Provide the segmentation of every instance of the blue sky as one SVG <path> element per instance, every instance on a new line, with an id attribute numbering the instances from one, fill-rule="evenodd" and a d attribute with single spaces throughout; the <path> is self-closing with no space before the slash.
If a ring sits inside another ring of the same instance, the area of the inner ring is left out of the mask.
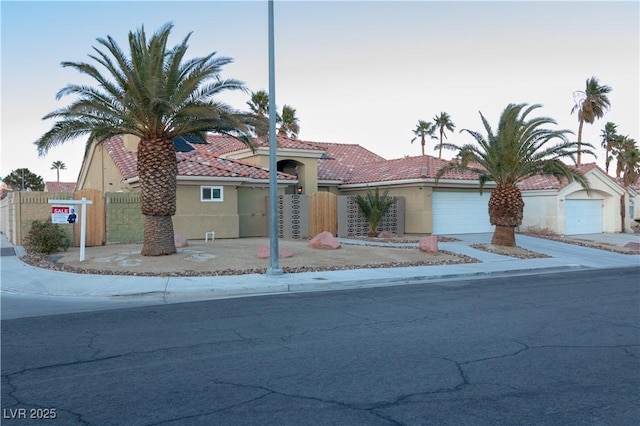
<path id="1" fill-rule="evenodd" d="M 392 2 L 361 1 L 345 2 L 276 1 L 276 104 L 296 107 L 301 126 L 300 139 L 315 141 L 357 143 L 389 159 L 420 154 L 420 146 L 409 142 L 418 119 L 430 120 L 443 110 L 449 113 L 458 129 L 448 139 L 456 144 L 471 141 L 459 128 L 482 130 L 478 110 L 494 124 L 507 103 L 542 103 L 539 114 L 556 118 L 559 127 L 577 132 L 577 117 L 570 114 L 574 91 L 583 89 L 587 78 L 594 76 L 611 87 L 611 111 L 602 119 L 585 126 L 583 140 L 599 145 L 599 133 L 607 121 L 617 122 L 619 131 L 640 141 L 639 3 L 635 1 L 609 2 L 434 1 Z M 56 172 L 50 169 L 52 161 L 64 161 L 68 169 L 60 173 L 62 181 L 75 181 L 82 162 L 85 140 L 77 140 L 51 150 L 47 156 L 39 159 L 33 142 L 54 124 L 40 119 L 47 113 L 66 104 L 70 99 L 55 100 L 56 93 L 68 83 L 84 81 L 76 71 L 61 68 L 61 61 L 87 61 L 97 38 L 111 35 L 125 47 L 127 33 L 144 25 L 149 34 L 166 22 L 174 22 L 172 46 L 192 31 L 189 54 L 196 57 L 214 51 L 235 61 L 224 69 L 222 76 L 240 79 L 253 91 L 268 88 L 267 1 L 160 1 L 69 1 L 1 1 L 1 129 L 0 177 L 24 166 L 48 180 L 55 180 Z M 222 98 L 236 107 L 246 109 L 247 94 L 233 93 Z M 599 150 L 598 164 L 604 167 L 604 150 Z M 426 153 L 438 154 L 429 146 Z"/>

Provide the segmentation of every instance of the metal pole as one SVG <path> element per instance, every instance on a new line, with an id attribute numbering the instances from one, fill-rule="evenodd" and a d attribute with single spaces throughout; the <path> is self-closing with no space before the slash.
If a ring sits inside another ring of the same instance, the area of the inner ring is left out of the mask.
<path id="1" fill-rule="evenodd" d="M 267 275 L 281 275 L 283 272 L 279 265 L 279 252 L 278 239 L 279 235 L 278 218 L 277 163 L 277 143 L 275 126 L 276 122 L 275 80 L 274 29 L 274 4 L 273 0 L 268 0 L 268 15 L 269 23 L 268 28 L 269 34 L 268 38 L 269 48 L 269 148 L 269 180 L 270 184 L 269 188 L 270 214 L 270 266 L 267 270 Z"/>
<path id="2" fill-rule="evenodd" d="M 82 197 L 81 212 L 80 220 L 81 226 L 80 249 L 80 261 L 84 261 L 85 257 L 86 233 L 86 211 L 87 201 L 86 197 Z"/>

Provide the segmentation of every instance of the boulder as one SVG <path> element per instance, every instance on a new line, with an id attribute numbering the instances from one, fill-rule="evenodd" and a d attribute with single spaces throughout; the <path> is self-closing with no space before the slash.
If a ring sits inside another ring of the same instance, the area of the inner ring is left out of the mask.
<path id="1" fill-rule="evenodd" d="M 340 248 L 341 246 L 340 242 L 330 233 L 325 231 L 316 236 L 308 242 L 308 247 L 315 249 L 327 249 L 331 250 Z"/>
<path id="2" fill-rule="evenodd" d="M 437 236 L 428 236 L 426 237 L 421 237 L 419 241 L 419 247 L 420 251 L 425 252 L 429 254 L 438 254 L 438 241 Z"/>
<path id="3" fill-rule="evenodd" d="M 390 231 L 383 231 L 378 234 L 378 238 L 394 238 L 398 235 Z"/>
<path id="4" fill-rule="evenodd" d="M 178 234 L 175 234 L 174 237 L 174 243 L 177 249 L 178 248 L 183 248 L 188 246 L 188 242 L 186 238 Z"/>
<path id="5" fill-rule="evenodd" d="M 261 245 L 258 249 L 258 253 L 257 257 L 261 259 L 269 259 L 270 257 L 270 248 L 269 246 Z M 293 257 L 293 253 L 291 250 L 284 248 L 280 247 L 278 248 L 279 258 L 288 258 Z"/>

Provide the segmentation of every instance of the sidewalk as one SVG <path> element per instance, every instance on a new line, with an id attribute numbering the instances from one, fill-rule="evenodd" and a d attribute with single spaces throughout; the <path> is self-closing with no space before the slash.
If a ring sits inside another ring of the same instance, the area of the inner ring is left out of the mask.
<path id="1" fill-rule="evenodd" d="M 98 297 L 125 300 L 138 299 L 163 301 L 200 300 L 266 294 L 336 290 L 430 282 L 542 273 L 592 268 L 607 268 L 640 266 L 640 255 L 626 255 L 521 235 L 517 235 L 518 246 L 535 252 L 547 254 L 552 258 L 529 259 L 523 260 L 489 253 L 472 248 L 471 244 L 490 243 L 491 234 L 478 234 L 456 235 L 460 242 L 439 242 L 439 249 L 474 257 L 482 263 L 391 268 L 362 269 L 285 274 L 278 276 L 256 274 L 203 277 L 141 277 L 117 275 L 91 275 L 54 271 L 34 267 L 21 261 L 18 256 L 6 255 L 13 246 L 0 233 L 3 255 L 0 259 L 1 276 L 1 292 L 13 294 L 77 297 Z M 640 242 L 640 235 L 621 235 L 629 241 Z M 14 247 L 19 256 L 23 252 L 21 247 Z"/>

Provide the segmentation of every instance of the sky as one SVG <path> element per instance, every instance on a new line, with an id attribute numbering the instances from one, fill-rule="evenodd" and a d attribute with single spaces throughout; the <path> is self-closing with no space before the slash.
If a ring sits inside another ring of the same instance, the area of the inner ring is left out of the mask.
<path id="1" fill-rule="evenodd" d="M 585 124 L 582 140 L 600 147 L 600 133 L 608 120 L 618 124 L 618 131 L 639 141 L 640 93 L 640 14 L 638 1 L 496 1 L 323 1 L 319 2 L 275 0 L 275 99 L 279 109 L 285 104 L 295 107 L 302 141 L 356 143 L 388 159 L 420 155 L 420 142 L 410 143 L 418 120 L 430 121 L 441 112 L 449 113 L 457 129 L 448 133 L 448 141 L 458 144 L 471 142 L 470 136 L 459 129 L 483 130 L 479 111 L 496 127 L 500 114 L 509 103 L 541 104 L 535 115 L 551 117 L 558 122 L 557 129 L 569 129 L 577 135 L 578 117 L 571 113 L 575 91 L 584 89 L 586 80 L 593 76 L 612 88 L 610 112 L 592 125 Z M 57 92 L 70 83 L 91 83 L 84 75 L 60 65 L 62 61 L 87 62 L 97 39 L 110 35 L 125 49 L 128 33 L 143 26 L 149 35 L 169 21 L 174 23 L 170 45 L 176 45 L 191 32 L 188 57 L 202 56 L 212 52 L 235 60 L 223 69 L 221 77 L 241 79 L 251 91 L 268 90 L 268 1 L 0 1 L 1 30 L 0 97 L 1 116 L 0 177 L 5 177 L 13 170 L 26 167 L 47 181 L 56 181 L 56 172 L 50 168 L 53 161 L 63 161 L 67 169 L 60 172 L 60 181 L 76 182 L 85 150 L 86 137 L 51 149 L 45 157 L 39 158 L 34 142 L 54 125 L 54 120 L 41 120 L 48 113 L 69 104 L 71 97 L 56 100 Z M 239 109 L 248 110 L 249 93 L 231 92 L 218 98 Z M 583 162 L 595 161 L 604 169 L 604 149 L 597 148 L 598 158 L 586 157 Z M 431 143 L 425 152 L 438 156 Z M 451 158 L 455 152 L 445 150 L 442 157 Z"/>

